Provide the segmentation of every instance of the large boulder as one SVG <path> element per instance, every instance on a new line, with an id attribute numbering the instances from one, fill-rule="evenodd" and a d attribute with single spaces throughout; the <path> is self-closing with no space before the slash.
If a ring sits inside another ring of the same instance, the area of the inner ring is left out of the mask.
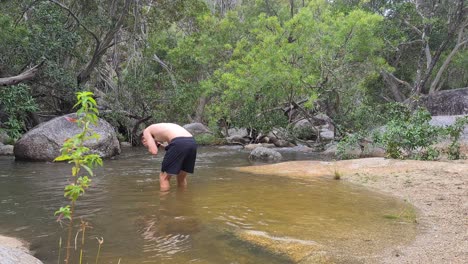
<path id="1" fill-rule="evenodd" d="M 186 130 L 190 132 L 194 136 L 202 134 L 212 134 L 212 133 L 206 126 L 201 123 L 191 123 L 183 126 Z"/>
<path id="2" fill-rule="evenodd" d="M 444 90 L 428 96 L 423 96 L 419 101 L 419 103 L 427 108 L 430 113 L 434 116 L 449 115 L 463 115 L 468 114 L 468 88 L 459 88 L 461 89 Z"/>
<path id="3" fill-rule="evenodd" d="M 65 140 L 72 137 L 81 131 L 75 122 L 70 122 L 68 118 L 76 118 L 76 114 L 68 114 L 68 115 L 57 117 L 36 127 L 25 134 L 18 140 L 14 146 L 14 154 L 17 159 L 35 161 L 53 161 L 56 157 L 60 155 L 60 150 Z M 97 154 L 103 158 L 111 157 L 120 154 L 120 145 L 113 127 L 109 123 L 99 117 L 97 125 L 91 125 L 90 128 L 96 133 L 100 135 L 99 139 L 93 139 L 85 142 L 85 146 L 90 148 L 91 153 Z"/>
<path id="4" fill-rule="evenodd" d="M 282 159 L 282 155 L 277 151 L 274 150 L 270 148 L 261 147 L 257 147 L 250 153 L 249 158 L 249 159 L 254 160 L 273 161 L 279 161 Z"/>

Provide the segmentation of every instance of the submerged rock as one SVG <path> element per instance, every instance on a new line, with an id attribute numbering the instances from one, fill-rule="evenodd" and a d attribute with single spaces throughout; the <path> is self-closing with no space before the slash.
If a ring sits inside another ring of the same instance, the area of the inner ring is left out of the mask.
<path id="1" fill-rule="evenodd" d="M 281 237 L 273 236 L 265 232 L 247 230 L 240 230 L 234 234 L 238 239 L 261 248 L 272 254 L 277 255 L 295 263 L 300 263 L 304 264 L 309 263 L 315 263 L 319 264 L 324 263 L 333 263 L 331 258 L 323 251 L 323 246 L 313 241 L 296 239 L 287 237 Z"/>

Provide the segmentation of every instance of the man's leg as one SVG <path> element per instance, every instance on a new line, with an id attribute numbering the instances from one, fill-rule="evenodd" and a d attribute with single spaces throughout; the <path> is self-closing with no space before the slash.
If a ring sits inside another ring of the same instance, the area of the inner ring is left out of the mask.
<path id="1" fill-rule="evenodd" d="M 170 181 L 171 175 L 166 173 L 167 172 L 161 172 L 160 175 L 160 191 L 165 192 L 165 191 L 169 191 L 170 187 Z"/>
<path id="2" fill-rule="evenodd" d="M 178 187 L 186 187 L 187 185 L 186 176 L 187 178 L 187 172 L 186 172 L 182 170 L 181 170 L 177 176 Z"/>

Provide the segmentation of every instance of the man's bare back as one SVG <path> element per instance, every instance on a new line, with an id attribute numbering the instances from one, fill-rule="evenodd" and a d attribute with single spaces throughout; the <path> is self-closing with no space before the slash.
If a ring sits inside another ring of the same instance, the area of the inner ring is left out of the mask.
<path id="1" fill-rule="evenodd" d="M 143 132 L 142 139 L 143 145 L 147 147 L 149 152 L 154 155 L 157 155 L 159 146 L 164 142 L 170 143 L 165 147 L 166 153 L 161 166 L 160 181 L 160 191 L 168 191 L 170 188 L 170 182 L 171 175 L 176 175 L 179 188 L 180 187 L 185 187 L 187 183 L 186 179 L 187 173 L 193 173 L 194 169 L 197 151 L 197 145 L 191 133 L 179 125 L 171 123 L 159 123 L 148 126 Z"/>
<path id="2" fill-rule="evenodd" d="M 161 144 L 164 142 L 170 143 L 174 138 L 179 137 L 192 137 L 192 135 L 184 128 L 179 125 L 171 123 L 159 123 L 148 126 L 143 133 L 144 140 L 143 144 L 148 147 L 149 152 L 156 156 L 157 152 L 157 143 Z"/>

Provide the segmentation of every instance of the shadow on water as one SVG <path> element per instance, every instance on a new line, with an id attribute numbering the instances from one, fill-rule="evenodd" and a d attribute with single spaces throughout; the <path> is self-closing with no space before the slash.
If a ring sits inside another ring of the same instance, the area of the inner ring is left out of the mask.
<path id="1" fill-rule="evenodd" d="M 196 174 L 189 176 L 189 188 L 182 190 L 173 185 L 169 193 L 159 193 L 158 174 L 162 156 L 154 157 L 147 155 L 144 149 L 124 149 L 124 153 L 115 159 L 105 161 L 104 167 L 97 170 L 90 189 L 77 205 L 77 215 L 90 222 L 93 228 L 88 230 L 85 247 L 85 262 L 94 263 L 98 245 L 96 237 L 104 237 L 99 263 L 190 263 L 293 263 L 310 254 L 311 249 L 326 252 L 335 259 L 368 259 L 385 248 L 405 243 L 413 238 L 416 230 L 414 224 L 398 219 L 386 219 L 385 215 L 397 214 L 409 206 L 398 201 L 343 182 L 320 178 L 308 180 L 293 180 L 280 177 L 252 175 L 233 171 L 231 167 L 252 165 L 247 158 L 248 152 L 235 148 L 216 148 L 202 147 L 199 152 Z M 55 221 L 54 212 L 67 203 L 63 197 L 63 191 L 70 168 L 68 164 L 15 162 L 11 157 L 0 157 L 0 234 L 18 237 L 30 241 L 37 257 L 45 263 L 57 263 L 59 237 L 65 238 L 66 230 Z M 299 152 L 285 149 L 282 154 L 285 160 L 320 159 L 316 154 Z"/>

